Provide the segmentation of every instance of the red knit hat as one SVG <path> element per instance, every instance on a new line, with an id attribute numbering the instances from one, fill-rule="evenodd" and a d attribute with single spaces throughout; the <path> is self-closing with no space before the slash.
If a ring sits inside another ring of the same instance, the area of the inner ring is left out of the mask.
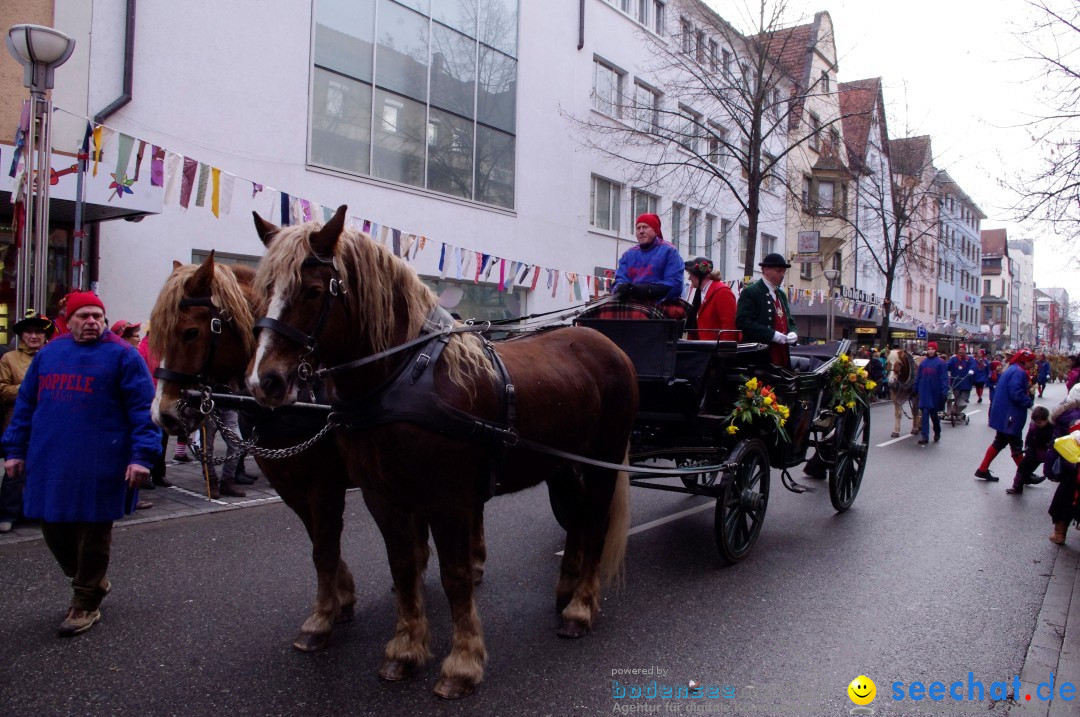
<path id="1" fill-rule="evenodd" d="M 934 341 L 931 341 L 927 343 L 927 350 L 932 350 L 937 351 L 938 349 L 938 343 Z"/>
<path id="2" fill-rule="evenodd" d="M 105 308 L 99 297 L 91 291 L 85 292 L 75 292 L 68 294 L 65 307 L 67 316 L 71 317 L 80 309 L 87 306 L 95 306 L 101 308 L 103 312 Z"/>
<path id="3" fill-rule="evenodd" d="M 1037 358 L 1034 353 L 1028 349 L 1022 348 L 1015 353 L 1009 360 L 1010 365 L 1021 362 L 1028 362 L 1033 361 Z"/>
<path id="4" fill-rule="evenodd" d="M 662 238 L 661 223 L 660 219 L 656 214 L 648 213 L 642 213 L 637 218 L 635 222 L 635 226 L 641 223 L 645 223 L 653 229 L 657 236 Z"/>

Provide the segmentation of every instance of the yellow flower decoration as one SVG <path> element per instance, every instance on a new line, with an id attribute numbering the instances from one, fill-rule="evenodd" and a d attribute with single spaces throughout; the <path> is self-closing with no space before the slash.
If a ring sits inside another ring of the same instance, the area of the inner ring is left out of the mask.
<path id="1" fill-rule="evenodd" d="M 784 427 L 786 424 L 786 417 L 785 419 L 781 419 L 779 423 L 781 427 Z"/>
<path id="2" fill-rule="evenodd" d="M 726 430 L 728 434 L 733 435 L 737 433 L 738 432 L 738 428 L 734 425 L 729 425 Z"/>
<path id="3" fill-rule="evenodd" d="M 768 405 L 772 405 L 774 401 L 773 401 L 772 397 L 765 397 L 763 400 L 764 404 L 768 406 Z"/>
<path id="4" fill-rule="evenodd" d="M 751 390 L 756 390 L 759 384 L 755 376 L 745 383 L 746 387 Z"/>
<path id="5" fill-rule="evenodd" d="M 855 401 L 850 401 L 845 405 L 849 408 L 854 408 L 855 406 Z"/>
<path id="6" fill-rule="evenodd" d="M 857 382 L 858 378 L 856 374 L 852 373 L 853 374 L 849 374 L 848 378 L 850 382 Z"/>
<path id="7" fill-rule="evenodd" d="M 838 405 L 833 409 L 838 413 L 842 413 L 846 410 L 845 409 L 843 405 Z"/>
<path id="8" fill-rule="evenodd" d="M 877 385 L 877 383 L 873 381 L 867 381 L 866 384 L 866 390 L 871 391 L 875 389 Z"/>
<path id="9" fill-rule="evenodd" d="M 865 380 L 868 376 L 868 374 L 864 369 L 860 369 L 858 372 L 859 377 Z"/>

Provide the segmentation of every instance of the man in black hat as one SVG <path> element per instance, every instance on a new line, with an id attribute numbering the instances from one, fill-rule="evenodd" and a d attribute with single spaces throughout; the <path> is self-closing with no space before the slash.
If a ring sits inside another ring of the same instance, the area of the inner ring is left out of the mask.
<path id="1" fill-rule="evenodd" d="M 798 339 L 795 322 L 791 315 L 785 292 L 781 288 L 787 270 L 791 265 L 779 254 L 773 253 L 766 256 L 760 263 L 763 278 L 744 288 L 738 299 L 736 315 L 736 328 L 740 330 L 744 341 L 768 344 L 770 348 L 770 360 L 775 365 L 790 368 L 788 346 L 796 343 Z"/>

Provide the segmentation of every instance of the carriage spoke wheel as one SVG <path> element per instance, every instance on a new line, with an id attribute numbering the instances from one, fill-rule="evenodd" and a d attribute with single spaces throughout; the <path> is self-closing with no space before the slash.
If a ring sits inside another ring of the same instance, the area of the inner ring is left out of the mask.
<path id="1" fill-rule="evenodd" d="M 853 504 L 860 487 L 865 469 L 869 446 L 870 434 L 870 415 L 868 405 L 859 400 L 854 408 L 844 414 L 837 434 L 836 459 L 829 476 L 829 494 L 833 507 L 839 512 L 845 511 Z"/>
<path id="2" fill-rule="evenodd" d="M 770 471 L 768 456 L 764 444 L 756 439 L 741 442 L 734 450 L 730 459 L 736 466 L 716 504 L 714 526 L 717 545 L 721 559 L 727 563 L 735 563 L 746 557 L 761 531 L 769 497 Z"/>

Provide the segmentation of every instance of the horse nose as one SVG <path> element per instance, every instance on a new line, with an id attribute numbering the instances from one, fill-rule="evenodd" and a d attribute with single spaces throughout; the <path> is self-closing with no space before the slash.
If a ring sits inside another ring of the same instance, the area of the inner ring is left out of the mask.
<path id="1" fill-rule="evenodd" d="M 269 372 L 260 377 L 259 384 L 259 388 L 265 398 L 276 401 L 281 401 L 284 397 L 286 386 L 286 382 L 283 376 L 277 372 Z"/>
<path id="2" fill-rule="evenodd" d="M 181 421 L 174 415 L 167 413 L 161 413 L 158 418 L 159 424 L 164 431 L 171 435 L 179 435 L 183 428 Z"/>

